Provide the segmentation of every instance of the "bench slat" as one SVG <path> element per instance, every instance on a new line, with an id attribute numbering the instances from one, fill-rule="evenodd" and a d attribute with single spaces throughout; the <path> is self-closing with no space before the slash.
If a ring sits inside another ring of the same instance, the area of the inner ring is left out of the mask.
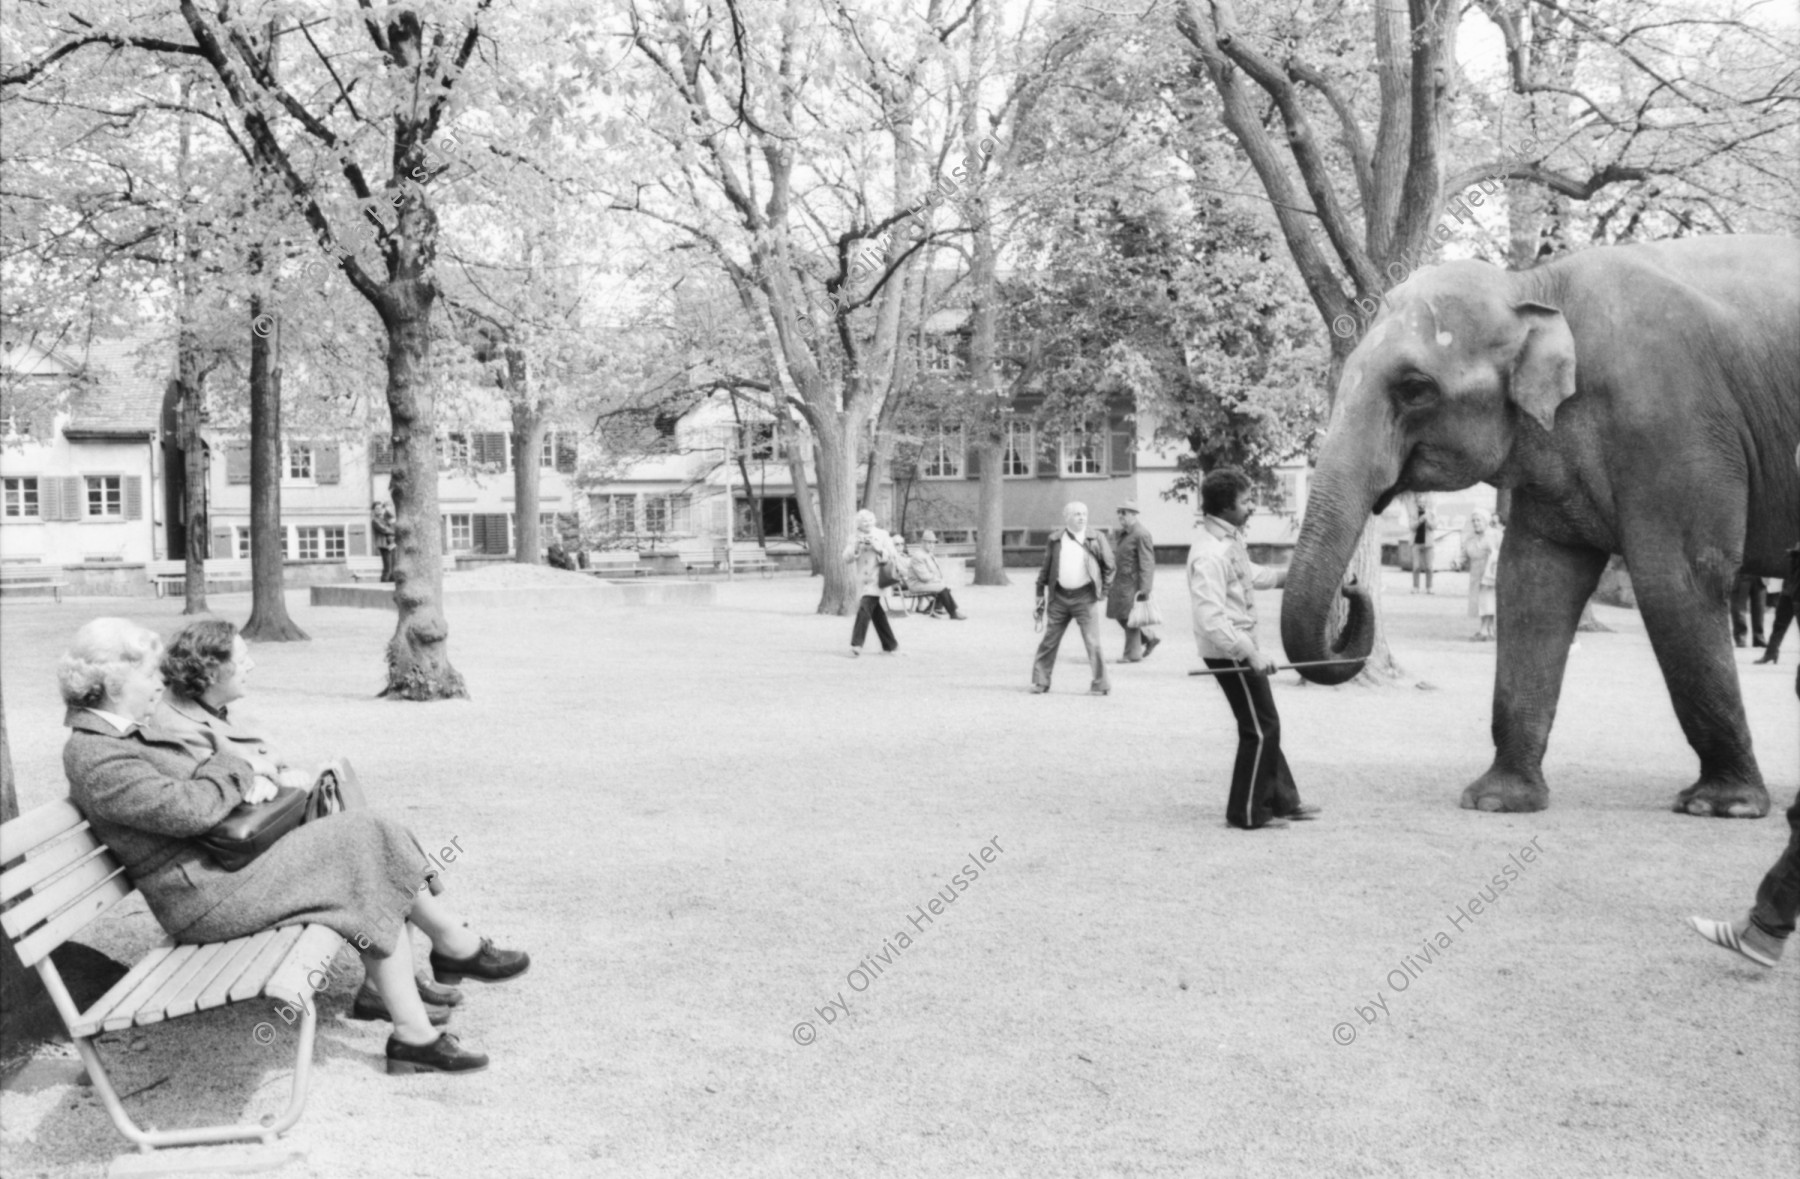
<path id="1" fill-rule="evenodd" d="M 120 869 L 119 874 L 108 879 L 104 884 L 65 909 L 32 934 L 17 941 L 16 948 L 22 964 L 28 967 L 33 966 L 87 924 L 136 891 Z"/>
<path id="2" fill-rule="evenodd" d="M 194 945 L 177 945 L 164 954 L 156 968 L 144 977 L 140 985 L 114 1006 L 100 1022 L 101 1027 L 108 1032 L 131 1026 L 137 1012 L 147 998 L 190 959 L 198 948 Z"/>
<path id="3" fill-rule="evenodd" d="M 12 901 L 56 874 L 81 860 L 104 850 L 98 839 L 89 831 L 82 831 L 52 844 L 39 844 L 40 850 L 13 869 L 0 876 L 0 904 Z"/>
<path id="4" fill-rule="evenodd" d="M 206 945 L 201 955 L 196 955 L 200 962 L 183 987 L 164 1004 L 163 1018 L 172 1019 L 198 1011 L 198 998 L 227 969 L 235 958 L 241 942 L 248 938 Z"/>
<path id="5" fill-rule="evenodd" d="M 168 1019 L 179 996 L 190 989 L 197 992 L 199 988 L 192 985 L 198 974 L 209 973 L 208 967 L 214 965 L 219 958 L 227 956 L 231 942 L 198 945 L 192 954 L 188 955 L 183 966 L 165 979 L 162 984 L 139 1004 L 132 1018 L 134 1025 L 144 1026 Z"/>
<path id="6" fill-rule="evenodd" d="M 228 1001 L 233 1003 L 257 996 L 282 962 L 287 953 L 299 939 L 305 927 L 291 926 L 277 930 L 276 935 L 250 963 L 229 990 Z"/>
<path id="7" fill-rule="evenodd" d="M 110 877 L 124 871 L 112 856 L 100 856 L 85 862 L 51 882 L 41 886 L 31 895 L 0 916 L 0 928 L 8 935 L 16 938 L 76 900 Z"/>
<path id="8" fill-rule="evenodd" d="M 230 1003 L 229 992 L 247 967 L 275 937 L 279 930 L 269 929 L 228 944 L 234 947 L 233 953 L 218 976 L 202 990 L 197 999 L 196 1010 L 206 1010 Z"/>
<path id="9" fill-rule="evenodd" d="M 301 1006 L 310 1001 L 316 989 L 309 980 L 314 971 L 329 972 L 330 964 L 345 941 L 336 931 L 322 925 L 310 925 L 305 927 L 288 955 L 262 988 L 262 994 L 296 1006 Z"/>
<path id="10" fill-rule="evenodd" d="M 165 944 L 153 949 L 141 960 L 135 964 L 125 976 L 89 1008 L 71 1030 L 72 1035 L 79 1037 L 91 1036 L 102 1030 L 104 1016 L 112 1010 L 148 976 L 176 946 L 172 940 L 165 939 Z"/>
<path id="11" fill-rule="evenodd" d="M 85 822 L 85 818 L 75 806 L 66 800 L 41 806 L 0 825 L 0 864 L 19 858 L 57 834 Z"/>

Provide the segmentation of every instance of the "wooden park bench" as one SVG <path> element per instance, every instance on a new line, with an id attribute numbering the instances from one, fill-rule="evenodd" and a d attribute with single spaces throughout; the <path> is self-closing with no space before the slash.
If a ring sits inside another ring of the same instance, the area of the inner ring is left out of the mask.
<path id="1" fill-rule="evenodd" d="M 155 587 L 156 596 L 160 598 L 170 594 L 185 594 L 187 576 L 185 559 L 151 561 L 149 568 L 149 577 Z M 230 582 L 248 582 L 252 580 L 251 563 L 248 558 L 235 559 L 207 559 L 203 564 L 208 590 L 217 583 Z"/>
<path id="2" fill-rule="evenodd" d="M 772 576 L 779 566 L 758 546 L 717 546 L 715 550 L 715 563 L 718 568 L 732 572 L 760 572 L 766 577 Z"/>
<path id="3" fill-rule="evenodd" d="M 595 577 L 633 577 L 647 575 L 648 569 L 643 566 L 638 552 L 627 550 L 606 550 L 587 552 L 587 567 L 584 571 Z"/>
<path id="4" fill-rule="evenodd" d="M 62 567 L 57 566 L 32 565 L 0 567 L 0 591 L 20 590 L 39 597 L 37 591 L 48 589 L 56 602 L 60 603 L 60 588 L 68 588 L 69 582 L 64 579 Z"/>
<path id="5" fill-rule="evenodd" d="M 316 1027 L 316 1009 L 309 977 L 328 968 L 344 941 L 336 932 L 322 925 L 291 926 L 208 945 L 178 945 L 166 935 L 87 1011 L 79 1011 L 49 955 L 56 948 L 135 891 L 119 862 L 71 802 L 64 801 L 41 806 L 0 826 L 0 925 L 26 967 L 35 967 L 117 1129 L 147 1156 L 159 1148 L 253 1140 L 270 1146 L 299 1120 L 307 1099 Z M 291 1097 L 284 1113 L 270 1124 L 244 1123 L 173 1130 L 141 1129 L 132 1121 L 106 1073 L 95 1040 L 102 1033 L 161 1022 L 262 996 L 299 1011 L 297 1056 Z"/>

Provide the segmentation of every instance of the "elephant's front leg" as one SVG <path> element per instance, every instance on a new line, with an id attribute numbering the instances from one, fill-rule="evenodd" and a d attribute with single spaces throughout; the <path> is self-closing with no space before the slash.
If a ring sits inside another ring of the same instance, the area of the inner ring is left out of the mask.
<path id="1" fill-rule="evenodd" d="M 1584 605 L 1595 589 L 1606 564 L 1607 555 L 1594 549 L 1556 544 L 1531 532 L 1529 505 L 1515 500 L 1512 526 L 1503 540 L 1497 579 L 1497 668 L 1492 719 L 1495 758 L 1491 767 L 1462 793 L 1463 808 L 1513 812 L 1537 811 L 1547 808 L 1549 792 L 1542 774 L 1542 761 L 1559 699 L 1568 651 Z"/>
<path id="2" fill-rule="evenodd" d="M 1755 758 L 1741 696 L 1730 626 L 1730 595 L 1737 559 L 1717 553 L 1696 561 L 1683 556 L 1679 541 L 1663 541 L 1655 551 L 1640 536 L 1632 552 L 1663 551 L 1662 563 L 1645 556 L 1637 562 L 1643 573 L 1634 568 L 1633 589 L 1684 735 L 1700 758 L 1700 777 L 1677 797 L 1673 810 L 1698 816 L 1758 818 L 1769 813 L 1769 798 Z"/>

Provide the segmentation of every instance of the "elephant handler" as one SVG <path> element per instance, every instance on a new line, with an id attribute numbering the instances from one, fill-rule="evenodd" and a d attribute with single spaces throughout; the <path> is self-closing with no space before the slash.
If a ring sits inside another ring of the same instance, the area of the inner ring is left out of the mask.
<path id="1" fill-rule="evenodd" d="M 1286 569 L 1254 565 L 1250 560 L 1241 530 L 1257 507 L 1250 479 L 1239 470 L 1226 467 L 1208 473 L 1201 482 L 1202 520 L 1191 547 L 1187 572 L 1194 631 L 1200 654 L 1209 669 L 1239 669 L 1215 676 L 1237 720 L 1239 742 L 1227 807 L 1227 823 L 1245 829 L 1288 826 L 1289 819 L 1313 819 L 1321 808 L 1300 803 L 1297 787 L 1281 749 L 1279 718 L 1268 680 L 1277 658 L 1257 646 L 1253 589 L 1281 587 L 1286 578 Z"/>
<path id="2" fill-rule="evenodd" d="M 1152 591 L 1155 571 L 1155 554 L 1151 534 L 1139 521 L 1139 508 L 1135 501 L 1127 501 L 1118 508 L 1120 527 L 1114 547 L 1116 566 L 1115 575 L 1108 593 L 1107 617 L 1116 620 L 1125 629 L 1126 641 L 1122 658 L 1124 662 L 1137 662 L 1149 656 L 1161 639 L 1145 635 L 1142 629 L 1132 627 L 1129 620 L 1135 603 L 1148 600 Z"/>

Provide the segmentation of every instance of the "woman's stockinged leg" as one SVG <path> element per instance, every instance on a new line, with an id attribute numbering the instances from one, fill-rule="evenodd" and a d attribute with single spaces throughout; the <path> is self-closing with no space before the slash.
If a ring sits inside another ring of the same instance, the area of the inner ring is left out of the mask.
<path id="1" fill-rule="evenodd" d="M 409 936 L 403 930 L 397 938 L 395 951 L 384 958 L 367 951 L 361 953 L 367 977 L 382 997 L 392 1018 L 395 1037 L 408 1044 L 419 1045 L 429 1044 L 438 1038 L 439 1031 L 431 1025 L 415 983 L 412 950 Z"/>
<path id="2" fill-rule="evenodd" d="M 452 958 L 467 958 L 481 952 L 481 940 L 446 903 L 422 890 L 416 897 L 408 919 L 429 937 L 434 949 L 441 955 Z"/>

